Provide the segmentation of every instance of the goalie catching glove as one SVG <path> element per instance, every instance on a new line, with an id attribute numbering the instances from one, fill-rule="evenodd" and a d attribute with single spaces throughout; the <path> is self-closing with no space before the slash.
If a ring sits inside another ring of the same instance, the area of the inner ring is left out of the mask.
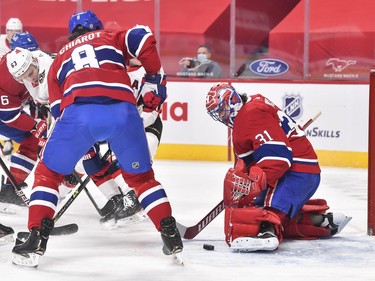
<path id="1" fill-rule="evenodd" d="M 155 75 L 145 74 L 139 92 L 141 94 L 145 107 L 144 105 L 143 111 L 150 112 L 156 110 L 158 106 L 160 106 L 165 100 L 167 96 L 166 91 L 166 75 L 163 73 L 159 74 L 153 74 Z"/>
<path id="2" fill-rule="evenodd" d="M 236 207 L 234 206 L 242 207 L 251 203 L 252 203 L 253 199 L 260 194 L 262 190 L 266 189 L 266 176 L 262 168 L 255 166 L 251 166 L 249 175 L 247 169 L 245 162 L 241 159 L 239 159 L 234 168 L 230 168 L 227 173 L 224 180 L 224 205 L 229 206 Z"/>

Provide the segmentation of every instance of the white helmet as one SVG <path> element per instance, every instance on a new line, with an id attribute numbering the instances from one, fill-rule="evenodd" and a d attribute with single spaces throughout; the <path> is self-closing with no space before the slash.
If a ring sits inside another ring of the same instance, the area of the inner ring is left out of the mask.
<path id="1" fill-rule="evenodd" d="M 23 27 L 22 22 L 17 18 L 11 18 L 7 21 L 6 25 L 6 29 L 7 31 L 10 30 L 22 31 Z"/>
<path id="2" fill-rule="evenodd" d="M 14 76 L 12 77 L 18 78 L 28 70 L 31 64 L 32 64 L 36 66 L 38 65 L 34 62 L 33 63 L 33 58 L 32 53 L 28 50 L 17 47 L 14 50 L 7 54 L 6 61 L 7 59 L 7 65 L 9 72 Z"/>

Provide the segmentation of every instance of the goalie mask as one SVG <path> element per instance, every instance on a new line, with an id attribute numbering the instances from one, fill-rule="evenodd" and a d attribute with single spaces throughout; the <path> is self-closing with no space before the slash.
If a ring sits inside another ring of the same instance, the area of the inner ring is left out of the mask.
<path id="1" fill-rule="evenodd" d="M 6 61 L 7 59 L 7 66 L 9 71 L 13 76 L 15 79 L 19 80 L 20 76 L 21 76 L 28 70 L 31 65 L 38 67 L 37 61 L 33 59 L 32 53 L 28 50 L 20 48 L 15 48 L 14 50 L 7 54 Z"/>
<path id="2" fill-rule="evenodd" d="M 69 22 L 69 30 L 70 34 L 74 32 L 75 29 L 79 26 L 85 27 L 91 31 L 103 29 L 103 25 L 101 21 L 96 15 L 95 13 L 90 10 L 80 12 L 72 15 L 72 16 Z"/>
<path id="3" fill-rule="evenodd" d="M 23 32 L 19 33 L 15 33 L 12 38 L 10 42 L 10 46 L 11 50 L 13 50 L 18 47 L 21 48 L 26 49 L 30 51 L 34 51 L 39 49 L 38 43 L 37 42 L 33 36 L 30 33 L 26 32 Z"/>
<path id="4" fill-rule="evenodd" d="M 219 121 L 231 128 L 233 127 L 234 120 L 236 116 L 241 108 L 243 104 L 241 97 L 233 87 L 227 83 L 219 83 L 211 88 L 208 93 L 206 97 L 206 108 L 208 113 L 214 120 Z"/>

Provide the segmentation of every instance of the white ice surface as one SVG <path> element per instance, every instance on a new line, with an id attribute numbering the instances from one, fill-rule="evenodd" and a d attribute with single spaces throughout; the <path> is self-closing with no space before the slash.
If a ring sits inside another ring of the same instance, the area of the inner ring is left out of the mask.
<path id="1" fill-rule="evenodd" d="M 0 281 L 21 280 L 53 281 L 88 280 L 124 280 L 141 281 L 192 280 L 196 281 L 219 280 L 255 280 L 260 281 L 273 280 L 343 280 L 375 280 L 375 237 L 367 236 L 367 169 L 330 168 L 322 167 L 322 181 L 319 189 L 313 198 L 325 198 L 333 211 L 342 212 L 354 218 L 338 236 L 330 239 L 307 241 L 284 241 L 276 252 L 268 253 L 234 253 L 225 245 L 223 230 L 223 212 L 193 240 L 184 240 L 184 248 L 183 255 L 185 266 L 179 266 L 172 263 L 171 258 L 163 255 L 161 250 L 162 244 L 160 236 L 149 220 L 130 226 L 111 230 L 103 228 L 99 223 L 99 216 L 83 191 L 59 221 L 58 225 L 76 222 L 79 226 L 78 233 L 66 236 L 54 236 L 50 238 L 46 254 L 40 258 L 38 269 L 26 269 L 11 265 L 11 251 L 13 244 L 0 246 Z M 156 177 L 164 186 L 170 199 L 174 215 L 179 222 L 188 226 L 195 224 L 221 200 L 223 178 L 231 163 L 227 162 L 207 162 L 169 161 L 155 160 L 154 167 Z M 16 232 L 26 230 L 27 211 L 22 211 L 15 215 L 0 214 L 0 223 L 13 227 Z M 104 205 L 104 200 L 90 182 L 89 187 L 100 205 Z M 215 246 L 215 251 L 207 251 L 202 248 L 204 242 Z"/>

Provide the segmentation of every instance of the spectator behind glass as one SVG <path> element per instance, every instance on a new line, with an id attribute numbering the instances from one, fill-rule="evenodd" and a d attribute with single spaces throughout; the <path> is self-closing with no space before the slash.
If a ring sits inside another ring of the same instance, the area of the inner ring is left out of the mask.
<path id="1" fill-rule="evenodd" d="M 7 21 L 6 26 L 6 34 L 1 34 L 0 37 L 0 57 L 9 51 L 10 51 L 10 42 L 13 35 L 17 32 L 22 32 L 23 26 L 21 21 L 17 18 L 11 18 Z"/>
<path id="2" fill-rule="evenodd" d="M 176 74 L 180 77 L 205 78 L 221 78 L 222 71 L 220 65 L 215 61 L 211 60 L 211 49 L 206 45 L 200 45 L 197 50 L 197 58 L 186 57 L 182 58 L 179 63 L 182 67 L 181 71 Z"/>

